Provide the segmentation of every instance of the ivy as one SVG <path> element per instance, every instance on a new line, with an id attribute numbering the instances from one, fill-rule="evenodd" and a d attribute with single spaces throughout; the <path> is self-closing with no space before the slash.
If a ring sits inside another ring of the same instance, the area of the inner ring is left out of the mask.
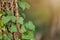
<path id="1" fill-rule="evenodd" d="M 11 16 L 11 21 L 14 22 L 16 21 L 16 17 L 15 16 Z"/>
<path id="2" fill-rule="evenodd" d="M 13 33 L 13 32 L 17 32 L 17 29 L 15 25 L 13 24 L 12 23 L 11 27 L 8 27 L 10 32 Z"/>
<path id="3" fill-rule="evenodd" d="M 14 40 L 20 40 L 18 37 Z"/>
<path id="4" fill-rule="evenodd" d="M 24 22 L 22 21 L 24 21 L 23 17 L 19 17 L 17 20 L 18 23 L 23 24 Z"/>
<path id="5" fill-rule="evenodd" d="M 3 23 L 5 24 L 9 22 L 10 20 L 10 16 L 5 16 L 7 17 L 3 16 L 2 19 Z"/>
<path id="6" fill-rule="evenodd" d="M 3 33 L 3 37 L 2 40 L 11 40 L 12 36 L 10 33 L 8 35 L 4 34 Z"/>
<path id="7" fill-rule="evenodd" d="M 27 2 L 23 1 L 18 1 L 18 4 L 21 9 L 22 7 L 22 10 L 29 9 L 30 7 L 30 6 Z"/>
<path id="8" fill-rule="evenodd" d="M 22 39 L 25 40 L 35 40 L 34 37 L 35 25 L 31 22 L 33 21 L 24 22 L 24 19 L 22 18 L 20 18 L 21 23 L 20 21 L 21 24 L 22 22 L 21 30 L 22 28 Z M 19 9 L 22 9 L 22 13 L 23 12 L 21 15 L 25 18 L 26 17 L 23 11 L 26 9 L 29 9 L 30 7 L 30 5 L 24 0 L 18 0 L 18 5 Z M 18 22 L 19 22 L 19 21 L 18 20 Z M 20 11 L 21 11 L 21 10 L 20 10 Z"/>
<path id="9" fill-rule="evenodd" d="M 35 25 L 30 21 L 25 24 L 25 25 L 27 29 L 35 31 Z"/>
<path id="10" fill-rule="evenodd" d="M 24 25 L 22 25 L 21 28 L 22 29 L 22 33 L 25 33 L 27 31 Z"/>
<path id="11" fill-rule="evenodd" d="M 0 30 L 3 31 L 1 34 L 0 32 L 0 39 L 3 40 L 12 40 L 12 33 L 19 31 L 18 30 L 16 26 L 16 22 L 20 24 L 21 26 L 20 25 L 22 32 L 22 40 L 34 40 L 34 36 L 35 26 L 32 21 L 28 20 L 26 23 L 25 20 L 26 16 L 24 11 L 25 9 L 29 9 L 30 7 L 30 5 L 24 0 L 18 0 L 18 9 L 21 9 L 19 10 L 23 11 L 18 13 L 22 15 L 19 15 L 19 18 L 17 18 L 15 17 L 13 12 L 7 10 L 3 12 L 0 12 L 0 19 L 1 17 L 0 22 Z M 6 29 L 6 27 L 9 32 L 10 33 L 6 34 L 3 33 Z M 17 36 L 15 39 L 16 40 L 20 40 Z"/>

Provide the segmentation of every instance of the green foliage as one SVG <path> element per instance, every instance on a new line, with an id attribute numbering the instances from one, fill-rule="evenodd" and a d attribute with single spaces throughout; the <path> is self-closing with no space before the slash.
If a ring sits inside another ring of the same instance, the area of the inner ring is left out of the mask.
<path id="1" fill-rule="evenodd" d="M 35 25 L 31 21 L 28 21 L 28 22 L 24 22 L 24 19 L 22 17 L 20 19 L 18 19 L 18 21 L 20 24 L 22 24 L 21 29 L 22 29 L 22 38 L 23 40 L 34 40 L 34 31 L 35 31 Z M 25 0 L 18 0 L 18 7 L 19 7 L 19 9 L 22 9 L 23 10 L 21 15 L 25 18 L 26 17 L 23 11 L 26 9 L 29 9 L 30 8 L 30 5 Z M 21 10 L 20 10 L 21 11 Z M 20 20 L 20 21 L 19 21 Z"/>
<path id="2" fill-rule="evenodd" d="M 11 21 L 14 22 L 17 20 L 15 16 L 11 16 Z"/>
<path id="3" fill-rule="evenodd" d="M 14 14 L 10 11 L 7 11 L 5 12 L 6 16 L 2 16 L 2 20 L 4 24 L 8 23 L 10 21 L 15 22 L 16 21 L 16 17 L 11 14 Z"/>
<path id="4" fill-rule="evenodd" d="M 18 37 L 14 40 L 20 40 Z"/>
<path id="5" fill-rule="evenodd" d="M 2 33 L 0 33 L 0 39 L 3 40 L 11 40 L 12 38 L 12 33 L 17 32 L 18 29 L 17 28 L 15 24 L 16 24 L 16 22 L 20 24 L 21 25 L 22 35 L 22 40 L 34 40 L 34 36 L 35 26 L 31 21 L 25 22 L 24 18 L 26 17 L 23 11 L 26 9 L 29 9 L 30 7 L 30 5 L 24 0 L 18 0 L 18 9 L 21 9 L 22 12 L 18 12 L 21 13 L 22 16 L 19 16 L 18 20 L 14 15 L 14 13 L 10 11 L 0 12 L 0 17 L 2 17 L 0 20 L 0 29 L 4 32 L 7 27 L 9 29 L 7 30 L 11 33 L 6 34 Z M 20 40 L 17 36 L 15 40 Z"/>
<path id="6" fill-rule="evenodd" d="M 5 10 L 5 14 L 9 16 L 13 16 L 13 12 L 7 10 L 6 12 Z"/>
<path id="7" fill-rule="evenodd" d="M 3 23 L 5 24 L 9 22 L 10 20 L 10 16 L 5 16 L 7 17 L 3 16 L 2 19 Z"/>
<path id="8" fill-rule="evenodd" d="M 21 9 L 22 7 L 22 10 L 29 9 L 30 7 L 30 6 L 27 2 L 23 1 L 18 1 L 18 4 Z"/>
<path id="9" fill-rule="evenodd" d="M 5 35 L 7 34 L 3 34 L 2 36 L 2 40 L 11 40 L 12 38 L 12 34 L 8 33 L 10 34 Z"/>
<path id="10" fill-rule="evenodd" d="M 33 31 L 30 31 L 26 34 L 22 34 L 22 38 L 28 40 L 26 39 L 30 40 L 34 38 L 34 36 Z M 25 31 L 25 33 L 26 33 L 26 32 Z"/>
<path id="11" fill-rule="evenodd" d="M 28 21 L 25 25 L 27 29 L 35 31 L 35 25 L 30 21 Z"/>
<path id="12" fill-rule="evenodd" d="M 22 25 L 21 28 L 22 29 L 22 33 L 23 33 L 27 31 L 24 25 Z"/>
<path id="13" fill-rule="evenodd" d="M 35 25 L 32 25 L 34 24 L 30 21 L 26 22 L 23 26 L 22 24 L 22 29 L 21 27 L 22 30 L 22 34 L 23 32 L 22 37 L 23 39 L 30 40 L 34 39 L 34 37 Z"/>
<path id="14" fill-rule="evenodd" d="M 24 19 L 22 18 L 24 17 L 19 17 L 17 20 L 18 23 L 23 24 Z"/>
<path id="15" fill-rule="evenodd" d="M 12 23 L 11 27 L 8 27 L 10 32 L 13 33 L 13 32 L 17 32 L 17 29 L 15 25 L 13 24 Z"/>

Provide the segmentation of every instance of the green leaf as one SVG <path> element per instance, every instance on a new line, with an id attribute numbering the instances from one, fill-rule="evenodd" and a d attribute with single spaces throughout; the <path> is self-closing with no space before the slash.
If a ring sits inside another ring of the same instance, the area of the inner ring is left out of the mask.
<path id="1" fill-rule="evenodd" d="M 11 16 L 11 21 L 14 22 L 16 21 L 16 17 L 15 16 Z"/>
<path id="2" fill-rule="evenodd" d="M 28 10 L 30 7 L 30 6 L 27 2 L 23 1 L 19 2 L 18 3 L 19 7 L 21 7 L 24 11 L 27 7 Z"/>
<path id="3" fill-rule="evenodd" d="M 9 36 L 7 37 L 11 39 L 12 38 L 12 34 L 10 33 L 9 32 L 7 36 Z"/>
<path id="4" fill-rule="evenodd" d="M 7 10 L 7 11 L 4 12 L 9 16 L 13 16 L 13 12 Z"/>
<path id="5" fill-rule="evenodd" d="M 10 20 L 10 16 L 5 16 L 7 17 L 3 16 L 2 19 L 3 23 L 5 24 L 9 22 Z"/>
<path id="6" fill-rule="evenodd" d="M 14 39 L 16 40 L 21 40 L 18 38 L 18 37 Z"/>
<path id="7" fill-rule="evenodd" d="M 31 39 L 34 38 L 34 32 L 33 31 L 29 31 L 27 36 Z"/>
<path id="8" fill-rule="evenodd" d="M 3 34 L 3 39 L 1 40 L 7 40 L 7 38 L 8 38 L 6 34 Z"/>
<path id="9" fill-rule="evenodd" d="M 19 17 L 17 20 L 18 23 L 23 24 L 24 19 L 22 18 L 24 17 Z"/>
<path id="10" fill-rule="evenodd" d="M 17 32 L 17 28 L 16 25 L 12 24 L 10 28 L 9 26 L 9 30 L 11 33 L 16 32 Z"/>
<path id="11" fill-rule="evenodd" d="M 35 31 L 35 25 L 30 21 L 25 24 L 25 25 L 27 29 Z"/>
<path id="12" fill-rule="evenodd" d="M 28 34 L 22 34 L 22 39 L 33 39 L 34 37 L 34 35 L 32 31 L 29 31 Z"/>
<path id="13" fill-rule="evenodd" d="M 22 33 L 26 32 L 26 29 L 24 25 L 21 26 L 22 32 Z"/>
<path id="14" fill-rule="evenodd" d="M 3 39 L 1 40 L 12 40 L 5 34 L 3 34 Z"/>

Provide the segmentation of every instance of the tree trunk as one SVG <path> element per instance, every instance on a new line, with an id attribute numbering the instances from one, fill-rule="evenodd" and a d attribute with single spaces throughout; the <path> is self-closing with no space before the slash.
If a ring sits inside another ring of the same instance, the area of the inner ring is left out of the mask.
<path id="1" fill-rule="evenodd" d="M 4 11 L 3 12 L 7 10 L 10 11 L 11 11 L 15 14 L 12 15 L 17 17 L 15 18 L 19 18 L 18 8 L 17 1 L 17 0 L 0 0 L 0 11 Z M 16 21 L 16 26 L 18 30 L 18 32 L 17 33 L 13 33 L 12 32 L 13 36 L 12 40 L 15 40 L 16 37 L 19 37 L 21 40 L 22 35 L 21 37 L 22 34 L 21 33 L 20 23 L 19 25 Z M 7 27 L 6 30 L 4 33 L 9 33 Z"/>

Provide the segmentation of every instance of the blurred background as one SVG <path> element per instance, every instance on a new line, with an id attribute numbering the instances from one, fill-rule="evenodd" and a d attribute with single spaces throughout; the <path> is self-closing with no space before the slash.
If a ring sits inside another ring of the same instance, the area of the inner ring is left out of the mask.
<path id="1" fill-rule="evenodd" d="M 26 0 L 30 5 L 31 6 L 29 10 L 25 10 L 27 18 L 29 19 L 27 20 L 32 20 L 35 25 L 36 25 L 36 31 L 35 32 L 36 40 L 60 40 L 59 38 L 60 36 L 57 35 L 60 35 L 59 33 L 60 25 L 60 20 L 59 22 L 60 18 L 60 13 L 59 15 L 60 11 L 60 0 Z"/>

